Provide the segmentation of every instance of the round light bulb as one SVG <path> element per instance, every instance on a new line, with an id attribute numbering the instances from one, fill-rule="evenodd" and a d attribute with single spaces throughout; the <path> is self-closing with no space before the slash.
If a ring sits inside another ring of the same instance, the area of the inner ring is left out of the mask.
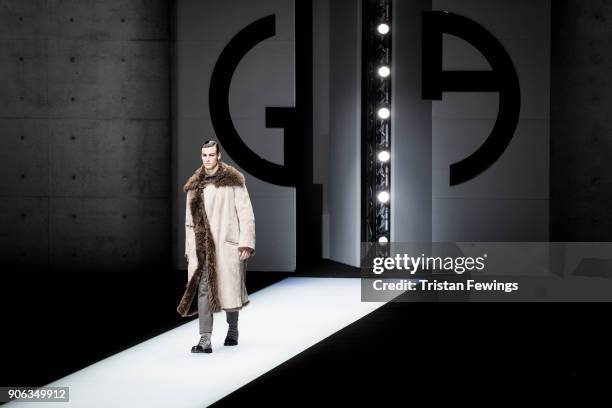
<path id="1" fill-rule="evenodd" d="M 388 238 L 385 236 L 381 236 L 380 238 L 379 236 L 378 242 L 381 243 L 386 243 L 388 242 Z"/>
<path id="2" fill-rule="evenodd" d="M 390 158 L 390 154 L 389 152 L 385 150 L 378 153 L 378 160 L 382 162 L 387 162 Z"/>
<path id="3" fill-rule="evenodd" d="M 385 24 L 386 23 L 382 23 L 377 26 L 377 30 L 380 34 L 384 34 L 383 35 L 388 33 L 390 29 L 389 25 Z"/>
<path id="4" fill-rule="evenodd" d="M 389 76 L 390 75 L 390 71 L 389 67 L 385 66 L 381 66 L 378 70 L 378 75 L 384 78 Z"/>
<path id="5" fill-rule="evenodd" d="M 385 119 L 389 118 L 390 114 L 390 110 L 387 108 L 380 108 L 377 113 L 378 115 L 381 119 Z"/>
<path id="6" fill-rule="evenodd" d="M 378 199 L 381 203 L 385 203 L 389 201 L 390 196 L 388 192 L 386 191 L 381 191 L 383 192 L 378 193 L 377 197 Z"/>

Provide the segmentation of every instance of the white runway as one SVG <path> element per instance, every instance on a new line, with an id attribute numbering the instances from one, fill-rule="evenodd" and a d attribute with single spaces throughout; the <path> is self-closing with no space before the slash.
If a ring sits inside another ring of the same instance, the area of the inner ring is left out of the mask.
<path id="1" fill-rule="evenodd" d="M 199 339 L 197 319 L 51 383 L 48 386 L 68 386 L 70 402 L 66 403 L 45 402 L 43 407 L 99 407 L 103 408 L 114 407 L 165 407 L 202 407 L 213 403 L 315 344 L 385 304 L 360 302 L 360 279 L 322 278 L 289 278 L 250 295 L 251 303 L 239 314 L 239 346 L 223 347 L 227 326 L 224 313 L 215 313 L 212 340 L 213 354 L 191 354 L 190 349 Z M 41 407 L 40 403 L 12 402 L 7 406 L 26 407 Z"/>

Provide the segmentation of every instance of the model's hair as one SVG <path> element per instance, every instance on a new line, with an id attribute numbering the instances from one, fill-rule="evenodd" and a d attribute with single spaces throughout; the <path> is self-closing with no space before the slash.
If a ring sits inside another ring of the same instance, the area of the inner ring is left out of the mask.
<path id="1" fill-rule="evenodd" d="M 219 146 L 217 142 L 213 140 L 208 140 L 203 143 L 202 148 L 215 147 L 216 147 L 216 152 L 218 155 L 219 151 Z"/>

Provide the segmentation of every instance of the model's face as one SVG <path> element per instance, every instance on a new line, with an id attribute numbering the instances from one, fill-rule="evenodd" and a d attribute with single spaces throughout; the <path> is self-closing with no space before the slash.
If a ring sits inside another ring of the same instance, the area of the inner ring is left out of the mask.
<path id="1" fill-rule="evenodd" d="M 210 170 L 216 167 L 219 159 L 220 159 L 220 153 L 217 153 L 217 146 L 208 147 L 202 148 L 202 160 L 203 164 L 206 169 Z"/>

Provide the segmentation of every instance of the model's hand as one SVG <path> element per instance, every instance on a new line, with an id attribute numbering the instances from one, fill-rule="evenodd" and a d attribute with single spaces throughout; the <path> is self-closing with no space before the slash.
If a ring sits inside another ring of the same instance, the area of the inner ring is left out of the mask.
<path id="1" fill-rule="evenodd" d="M 247 247 L 241 247 L 237 250 L 239 250 L 240 256 L 240 261 L 243 261 L 247 259 L 251 256 L 251 249 Z"/>

